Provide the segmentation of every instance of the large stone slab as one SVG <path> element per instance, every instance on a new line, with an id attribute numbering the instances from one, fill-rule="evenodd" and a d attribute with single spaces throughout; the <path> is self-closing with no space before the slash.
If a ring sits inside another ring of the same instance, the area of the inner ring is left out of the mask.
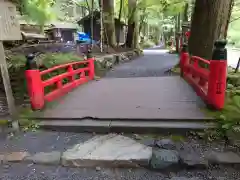
<path id="1" fill-rule="evenodd" d="M 151 168 L 156 169 L 166 169 L 166 168 L 175 166 L 179 164 L 179 155 L 177 151 L 171 150 L 162 149 L 158 149 L 158 150 L 153 151 L 153 154 L 150 162 Z"/>
<path id="2" fill-rule="evenodd" d="M 56 165 L 60 164 L 61 154 L 62 153 L 57 151 L 53 151 L 51 152 L 40 152 L 26 158 L 25 157 L 25 161 L 28 161 L 32 162 L 36 164 L 43 164 L 52 165 Z"/>
<path id="3" fill-rule="evenodd" d="M 239 155 L 235 153 L 230 151 L 228 152 L 221 152 L 213 151 L 211 152 L 206 152 L 205 155 L 206 159 L 211 163 L 220 164 L 240 164 L 240 157 Z"/>
<path id="4" fill-rule="evenodd" d="M 148 165 L 150 159 L 152 154 L 152 148 L 139 143 L 131 138 L 120 135 L 111 134 L 101 136 L 97 136 L 81 144 L 77 144 L 73 147 L 64 152 L 62 156 L 62 165 L 66 166 L 89 167 L 103 166 L 104 167 L 120 167 L 125 166 L 131 167 L 144 166 Z"/>

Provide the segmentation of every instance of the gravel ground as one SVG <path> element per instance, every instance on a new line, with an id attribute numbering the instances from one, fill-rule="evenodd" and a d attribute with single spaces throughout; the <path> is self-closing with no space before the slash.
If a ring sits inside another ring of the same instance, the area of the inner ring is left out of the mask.
<path id="1" fill-rule="evenodd" d="M 0 165 L 0 180 L 19 180 L 23 179 L 28 180 L 76 180 L 149 180 L 166 180 L 173 177 L 196 178 L 200 180 L 235 180 L 240 179 L 239 169 L 231 167 L 212 167 L 207 170 L 183 170 L 176 172 L 158 172 L 145 169 L 104 169 L 106 168 L 99 169 L 73 168 L 36 165 L 24 162 L 20 164 L 16 163 Z M 35 132 L 21 133 L 10 138 L 5 137 L 1 137 L 0 142 L 0 151 L 14 151 L 27 150 L 31 153 L 56 150 L 59 151 L 63 151 L 68 148 L 77 143 L 83 142 L 94 136 L 91 134 L 84 133 L 79 134 L 75 133 L 51 132 L 46 132 L 41 131 Z M 188 139 L 190 140 L 184 140 L 184 143 L 176 143 L 177 149 L 181 149 L 187 152 L 193 150 L 199 153 L 212 149 L 223 150 L 224 148 L 223 144 L 219 143 L 211 143 L 211 144 L 198 140 Z M 143 136 L 146 138 L 152 138 L 152 136 Z M 178 179 L 175 180 L 189 180 L 187 179 Z M 137 137 L 134 135 L 127 135 L 133 137 Z"/>
<path id="2" fill-rule="evenodd" d="M 10 138 L 6 138 L 6 135 L 5 137 L 0 135 L 0 152 L 22 151 L 27 151 L 31 153 L 41 152 L 60 151 L 62 152 L 66 149 L 78 143 L 84 142 L 93 137 L 93 135 L 91 134 L 82 134 L 59 132 L 46 132 L 40 131 L 38 132 L 32 132 L 24 133 L 22 132 Z"/>
<path id="3" fill-rule="evenodd" d="M 161 48 L 154 48 L 150 49 L 144 50 L 144 56 L 138 58 L 138 59 L 122 64 L 119 65 L 114 68 L 109 72 L 106 75 L 107 78 L 120 78 L 139 77 L 151 77 L 168 76 L 169 74 L 167 71 L 173 67 L 177 64 L 179 60 L 177 55 L 171 54 L 168 53 L 168 51 Z"/>
<path id="4" fill-rule="evenodd" d="M 76 168 L 57 167 L 51 166 L 45 166 L 29 164 L 10 164 L 6 165 L 0 165 L 0 179 L 3 180 L 166 180 L 175 177 L 175 180 L 191 180 L 187 178 L 195 178 L 193 180 L 235 180 L 240 179 L 239 171 L 230 167 L 219 167 L 207 170 L 186 170 L 178 172 L 160 172 L 152 171 L 145 169 L 107 169 L 103 168 L 99 170 L 94 169 Z M 179 179 L 183 177 L 186 179 Z"/>

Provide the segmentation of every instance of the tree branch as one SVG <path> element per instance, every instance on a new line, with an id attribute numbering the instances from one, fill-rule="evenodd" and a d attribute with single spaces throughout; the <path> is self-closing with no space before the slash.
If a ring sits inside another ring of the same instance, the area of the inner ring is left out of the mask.
<path id="1" fill-rule="evenodd" d="M 240 17 L 238 17 L 230 21 L 231 24 L 233 22 L 240 19 Z"/>

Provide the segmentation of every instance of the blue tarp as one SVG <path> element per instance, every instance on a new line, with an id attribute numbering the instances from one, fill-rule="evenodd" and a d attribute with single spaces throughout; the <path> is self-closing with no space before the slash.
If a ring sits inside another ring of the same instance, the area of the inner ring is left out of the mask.
<path id="1" fill-rule="evenodd" d="M 91 39 L 89 35 L 84 32 L 77 32 L 78 36 L 78 41 L 82 42 L 80 43 L 83 44 L 90 44 L 91 43 Z M 97 42 L 93 40 L 93 44 L 96 44 Z"/>

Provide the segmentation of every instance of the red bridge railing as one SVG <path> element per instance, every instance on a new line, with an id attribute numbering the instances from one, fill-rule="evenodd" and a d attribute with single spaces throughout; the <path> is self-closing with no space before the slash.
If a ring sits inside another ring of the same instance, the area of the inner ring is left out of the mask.
<path id="1" fill-rule="evenodd" d="M 226 85 L 227 67 L 227 52 L 225 48 L 226 42 L 224 41 L 217 41 L 215 44 L 215 48 L 213 52 L 212 60 L 207 60 L 200 57 L 194 56 L 190 56 L 187 50 L 187 46 L 185 43 L 183 46 L 182 51 L 180 55 L 180 60 L 181 76 L 194 88 L 196 92 L 207 104 L 215 109 L 220 110 L 224 108 L 225 98 Z"/>
<path id="2" fill-rule="evenodd" d="M 89 58 L 84 61 L 76 62 L 60 65 L 41 71 L 34 66 L 34 68 L 28 68 L 25 72 L 26 79 L 28 92 L 30 99 L 31 105 L 33 110 L 39 110 L 43 108 L 46 102 L 50 102 L 60 97 L 70 91 L 76 87 L 89 81 L 94 79 L 94 58 Z M 58 75 L 53 75 L 48 79 L 49 75 L 54 73 Z"/>

